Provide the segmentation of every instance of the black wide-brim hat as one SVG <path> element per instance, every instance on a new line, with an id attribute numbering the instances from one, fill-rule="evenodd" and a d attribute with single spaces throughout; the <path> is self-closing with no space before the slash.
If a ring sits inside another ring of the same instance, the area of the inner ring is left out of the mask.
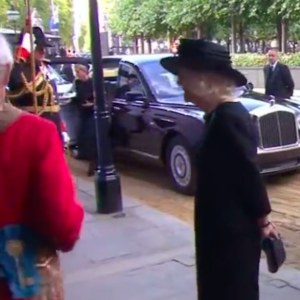
<path id="1" fill-rule="evenodd" d="M 181 39 L 178 48 L 177 54 L 173 56 L 163 58 L 160 62 L 163 68 L 175 75 L 178 75 L 178 71 L 181 66 L 196 72 L 210 71 L 231 79 L 236 85 L 238 87 L 245 85 L 247 81 L 246 77 L 240 72 L 232 67 L 232 64 L 230 54 L 225 47 L 215 43 L 201 39 L 196 40 L 190 39 Z"/>
<path id="2" fill-rule="evenodd" d="M 34 42 L 36 46 L 48 48 L 53 46 L 52 44 L 48 42 L 46 37 L 43 31 L 40 27 L 33 27 Z"/>
<path id="3" fill-rule="evenodd" d="M 45 48 L 49 48 L 54 46 L 53 45 L 47 41 L 47 40 L 46 36 L 41 28 L 36 26 L 32 28 L 33 35 L 34 37 L 33 42 L 34 40 L 34 45 L 37 46 Z M 23 38 L 23 34 L 21 34 L 19 38 L 18 45 L 21 45 Z"/>

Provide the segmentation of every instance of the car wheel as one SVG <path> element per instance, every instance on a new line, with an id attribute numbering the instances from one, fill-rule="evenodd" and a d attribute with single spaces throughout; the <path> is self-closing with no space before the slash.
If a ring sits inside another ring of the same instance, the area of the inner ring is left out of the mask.
<path id="1" fill-rule="evenodd" d="M 166 155 L 166 159 L 168 169 L 175 189 L 179 192 L 186 195 L 194 195 L 195 191 L 195 169 L 193 163 L 192 151 L 190 147 L 184 138 L 180 136 L 176 136 L 170 141 L 167 147 Z"/>

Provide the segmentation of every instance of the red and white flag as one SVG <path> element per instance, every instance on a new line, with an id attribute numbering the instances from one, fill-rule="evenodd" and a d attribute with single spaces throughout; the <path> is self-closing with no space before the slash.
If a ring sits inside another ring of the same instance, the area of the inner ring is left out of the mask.
<path id="1" fill-rule="evenodd" d="M 19 59 L 27 60 L 30 56 L 32 50 L 31 47 L 31 41 L 29 28 L 30 28 L 32 21 L 32 14 L 28 14 L 26 19 L 26 23 L 24 28 L 22 32 L 20 44 L 17 48 L 16 51 L 16 58 Z"/>

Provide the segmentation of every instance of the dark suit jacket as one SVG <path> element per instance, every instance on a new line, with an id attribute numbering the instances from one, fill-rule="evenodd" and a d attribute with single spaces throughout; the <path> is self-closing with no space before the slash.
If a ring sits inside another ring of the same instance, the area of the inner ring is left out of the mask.
<path id="1" fill-rule="evenodd" d="M 276 65 L 274 70 L 272 71 L 269 65 L 264 66 L 265 90 L 266 95 L 271 95 L 277 97 L 290 97 L 293 95 L 294 89 L 294 82 L 289 69 L 288 66 L 285 65 L 279 62 L 278 61 Z"/>

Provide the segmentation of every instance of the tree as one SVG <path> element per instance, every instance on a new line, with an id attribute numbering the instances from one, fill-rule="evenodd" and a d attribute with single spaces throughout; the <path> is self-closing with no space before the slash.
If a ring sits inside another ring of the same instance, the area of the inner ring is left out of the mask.
<path id="1" fill-rule="evenodd" d="M 125 36 L 132 37 L 140 34 L 141 30 L 141 15 L 139 9 L 141 7 L 143 0 L 114 0 L 114 4 L 109 12 L 109 20 L 110 26 L 114 34 L 121 34 Z"/>
<path id="2" fill-rule="evenodd" d="M 300 38 L 300 29 L 297 25 L 300 12 L 300 1 L 296 0 L 255 0 L 251 1 L 247 0 L 139 0 L 113 0 L 113 6 L 110 10 L 109 18 L 111 26 L 114 32 L 129 38 L 138 35 L 142 35 L 148 37 L 171 37 L 169 36 L 204 37 L 221 41 L 226 41 L 228 45 L 231 43 L 231 49 L 243 52 L 251 48 L 250 43 L 259 44 L 264 50 L 267 43 L 277 37 L 280 48 L 284 51 L 287 50 L 288 35 L 294 41 Z"/>
<path id="3" fill-rule="evenodd" d="M 62 40 L 67 46 L 71 46 L 73 42 L 72 38 L 73 36 L 73 23 L 74 25 L 73 9 L 72 0 L 55 0 L 55 4 L 59 6 L 59 11 L 60 35 Z M 41 0 L 37 0 L 35 1 L 39 1 Z"/>
<path id="4" fill-rule="evenodd" d="M 151 38 L 156 38 L 165 37 L 167 32 L 169 32 L 171 29 L 166 21 L 167 9 L 165 5 L 165 1 L 159 0 L 150 0 L 152 1 L 143 0 L 139 8 L 140 25 L 140 30 L 142 34 L 146 37 Z"/>
<path id="5" fill-rule="evenodd" d="M 10 6 L 9 5 L 8 1 L 2 1 L 4 0 L 0 1 L 0 26 L 3 27 L 7 27 L 9 26 L 8 22 L 9 24 L 7 17 L 7 11 L 8 11 Z"/>
<path id="6" fill-rule="evenodd" d="M 60 34 L 63 42 L 68 45 L 72 45 L 73 25 L 73 17 L 72 0 L 55 0 L 54 2 L 59 8 Z M 0 26 L 4 28 L 13 28 L 16 24 L 16 28 L 21 29 L 25 25 L 26 11 L 25 1 L 21 0 L 15 1 L 15 8 L 20 14 L 19 20 L 14 24 L 8 21 L 7 16 L 7 12 L 11 4 L 11 0 L 0 0 Z M 51 15 L 50 4 L 50 0 L 31 0 L 32 7 L 36 9 L 43 22 L 44 29 L 49 31 L 49 23 Z"/>
<path id="7" fill-rule="evenodd" d="M 82 24 L 81 27 L 80 37 L 79 37 L 78 41 L 79 47 L 81 50 L 85 48 L 86 45 L 85 45 L 87 33 L 88 33 L 87 26 L 86 24 Z"/>

